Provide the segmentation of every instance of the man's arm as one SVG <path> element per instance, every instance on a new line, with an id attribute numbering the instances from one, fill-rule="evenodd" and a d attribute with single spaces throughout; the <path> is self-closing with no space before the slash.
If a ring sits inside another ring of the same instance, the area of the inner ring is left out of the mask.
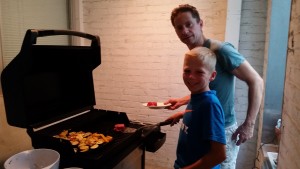
<path id="1" fill-rule="evenodd" d="M 178 108 L 183 105 L 185 105 L 189 102 L 190 98 L 190 95 L 187 95 L 187 96 L 180 98 L 173 98 L 168 100 L 163 103 L 165 104 L 169 104 L 170 102 L 171 106 L 167 107 L 169 108 L 167 109 L 174 110 Z"/>
<path id="2" fill-rule="evenodd" d="M 238 78 L 241 80 L 246 82 L 248 86 L 248 106 L 246 118 L 243 124 L 240 126 L 238 128 L 235 132 L 232 137 L 233 140 L 237 140 L 237 136 L 239 135 L 239 139 L 236 144 L 239 145 L 249 139 L 253 137 L 253 133 L 256 117 L 259 111 L 260 106 L 262 99 L 264 88 L 264 84 L 263 80 L 260 76 L 249 63 L 250 62 L 244 61 L 238 68 L 234 69 L 232 73 Z"/>
<path id="3" fill-rule="evenodd" d="M 183 167 L 182 169 L 210 169 L 215 166 L 219 164 L 225 160 L 226 158 L 226 146 L 223 144 L 218 142 L 212 141 L 210 142 L 211 146 L 211 149 L 208 154 L 204 155 L 201 159 L 198 160 L 194 163 L 188 166 Z"/>

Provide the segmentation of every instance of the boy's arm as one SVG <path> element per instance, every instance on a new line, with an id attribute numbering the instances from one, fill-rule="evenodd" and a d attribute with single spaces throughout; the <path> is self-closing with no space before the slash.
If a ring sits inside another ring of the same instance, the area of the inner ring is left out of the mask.
<path id="1" fill-rule="evenodd" d="M 223 144 L 218 142 L 212 141 L 210 142 L 211 146 L 211 149 L 208 154 L 204 155 L 201 159 L 198 160 L 194 163 L 188 166 L 183 167 L 182 169 L 210 169 L 215 166 L 219 164 L 225 160 L 226 158 L 226 146 Z"/>
<path id="2" fill-rule="evenodd" d="M 178 112 L 174 114 L 168 118 L 167 117 L 166 121 L 171 120 L 173 120 L 171 124 L 169 125 L 173 126 L 173 125 L 178 123 L 185 113 L 191 112 L 193 110 L 186 110 L 182 112 Z"/>

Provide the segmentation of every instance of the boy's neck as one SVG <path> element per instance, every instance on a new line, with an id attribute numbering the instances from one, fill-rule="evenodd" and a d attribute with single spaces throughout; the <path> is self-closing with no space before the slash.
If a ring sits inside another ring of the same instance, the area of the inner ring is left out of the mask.
<path id="1" fill-rule="evenodd" d="M 191 92 L 191 94 L 200 94 L 205 92 L 210 91 L 209 87 L 208 89 L 196 92 Z"/>

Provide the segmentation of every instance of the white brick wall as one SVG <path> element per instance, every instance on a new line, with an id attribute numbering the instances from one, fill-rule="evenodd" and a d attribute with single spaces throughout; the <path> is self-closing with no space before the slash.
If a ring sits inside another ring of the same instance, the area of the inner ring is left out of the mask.
<path id="1" fill-rule="evenodd" d="M 130 119 L 134 119 L 142 121 L 155 123 L 165 119 L 174 112 L 167 110 L 150 110 L 142 106 L 142 102 L 152 101 L 163 101 L 171 97 L 180 97 L 189 93 L 182 81 L 181 74 L 183 55 L 186 51 L 187 47 L 179 41 L 170 21 L 170 13 L 173 8 L 183 3 L 188 3 L 195 6 L 199 9 L 201 17 L 204 19 L 204 32 L 207 37 L 222 40 L 224 40 L 227 4 L 227 0 L 155 0 L 151 1 L 141 0 L 83 0 L 83 22 L 84 31 L 90 33 L 99 35 L 101 39 L 102 55 L 102 63 L 94 72 L 95 86 L 95 90 L 98 108 L 107 109 L 117 111 L 123 111 L 127 113 Z M 244 0 L 243 5 L 241 27 L 240 44 L 239 49 L 261 74 L 262 71 L 263 45 L 264 38 L 263 19 L 265 19 L 264 10 L 267 7 L 263 0 L 256 0 L 248 1 Z M 155 153 L 146 153 L 146 169 L 164 169 L 173 168 L 178 134 L 178 126 L 172 127 L 166 126 L 161 129 L 167 133 L 167 140 L 163 147 Z M 254 158 L 256 141 L 253 139 L 241 147 L 240 155 L 238 164 L 240 169 L 251 168 Z M 240 82 L 237 82 L 236 102 L 239 122 L 245 118 L 245 112 L 247 105 L 247 93 L 245 90 L 246 85 Z"/>
<path id="2" fill-rule="evenodd" d="M 279 150 L 278 169 L 300 169 L 300 163 L 299 159 L 300 153 L 300 146 L 299 142 L 300 136 L 300 123 L 299 125 L 300 117 L 300 105 L 299 107 L 300 97 L 300 61 L 300 24 L 299 20 L 300 16 L 300 1 L 292 1 L 291 14 L 290 24 L 289 31 L 289 36 L 286 71 L 286 75 L 284 93 L 284 100 L 282 118 L 282 123 L 281 132 L 282 132 Z"/>
<path id="3" fill-rule="evenodd" d="M 255 68 L 258 73 L 262 76 L 263 70 L 264 55 L 265 39 L 266 25 L 267 3 L 265 0 L 242 0 L 242 10 L 241 21 L 240 34 L 239 49 L 240 53 L 244 55 L 251 65 Z M 237 169 L 252 169 L 254 166 L 254 161 L 256 157 L 256 146 L 257 138 L 258 122 L 256 122 L 256 127 L 253 138 L 240 146 L 240 149 L 237 161 Z M 235 102 L 236 106 L 235 109 L 237 113 L 237 119 L 239 125 L 244 121 L 246 114 L 248 104 L 247 99 L 248 95 L 247 90 L 247 85 L 243 82 L 237 79 L 236 84 Z"/>

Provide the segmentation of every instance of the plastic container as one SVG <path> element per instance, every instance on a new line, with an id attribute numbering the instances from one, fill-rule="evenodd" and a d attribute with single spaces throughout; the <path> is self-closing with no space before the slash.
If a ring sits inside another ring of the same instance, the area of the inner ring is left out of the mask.
<path id="1" fill-rule="evenodd" d="M 5 169 L 59 169 L 60 154 L 56 151 L 51 149 L 35 149 L 31 150 L 27 150 L 14 155 L 5 161 L 4 166 Z"/>

